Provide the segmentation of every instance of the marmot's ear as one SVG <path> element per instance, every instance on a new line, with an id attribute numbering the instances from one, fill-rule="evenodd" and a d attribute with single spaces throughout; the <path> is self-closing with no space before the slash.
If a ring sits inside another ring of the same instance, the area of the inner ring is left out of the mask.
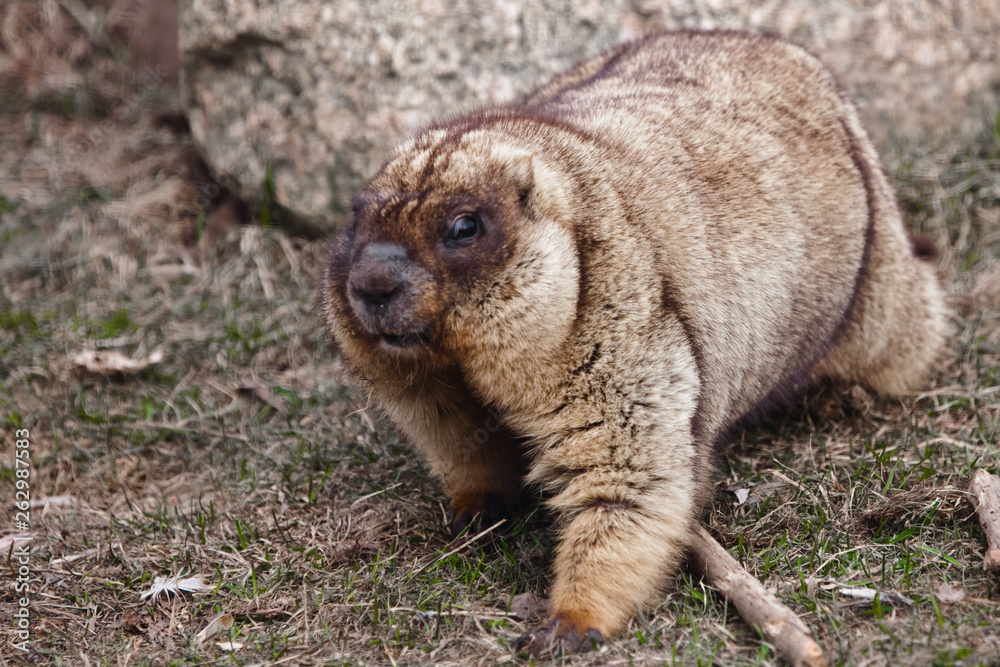
<path id="1" fill-rule="evenodd" d="M 519 202 L 529 214 L 544 216 L 557 216 L 565 206 L 566 197 L 555 175 L 529 151 L 514 149 L 506 152 L 502 159 L 505 164 L 504 171 L 510 185 L 515 191 Z"/>

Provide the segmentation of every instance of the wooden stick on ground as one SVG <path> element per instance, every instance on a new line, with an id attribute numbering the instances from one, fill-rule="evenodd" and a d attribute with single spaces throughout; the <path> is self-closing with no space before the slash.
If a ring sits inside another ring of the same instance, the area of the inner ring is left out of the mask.
<path id="1" fill-rule="evenodd" d="M 970 484 L 969 491 L 972 496 L 972 500 L 987 539 L 988 548 L 985 556 L 984 567 L 987 571 L 1000 571 L 1000 478 L 981 469 L 975 474 Z"/>
<path id="2" fill-rule="evenodd" d="M 733 603 L 745 621 L 759 629 L 781 657 L 796 667 L 826 667 L 827 663 L 819 647 L 811 637 L 808 627 L 742 567 L 700 524 L 691 543 L 690 562 L 695 571 L 701 574 L 708 584 L 720 592 Z"/>

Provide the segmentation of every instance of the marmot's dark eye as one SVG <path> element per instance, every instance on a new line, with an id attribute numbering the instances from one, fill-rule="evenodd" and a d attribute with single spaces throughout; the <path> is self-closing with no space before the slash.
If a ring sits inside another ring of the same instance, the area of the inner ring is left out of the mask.
<path id="1" fill-rule="evenodd" d="M 481 222 L 478 216 L 471 214 L 464 214 L 455 219 L 449 232 L 447 239 L 448 243 L 462 243 L 467 242 L 479 235 L 482 228 Z"/>

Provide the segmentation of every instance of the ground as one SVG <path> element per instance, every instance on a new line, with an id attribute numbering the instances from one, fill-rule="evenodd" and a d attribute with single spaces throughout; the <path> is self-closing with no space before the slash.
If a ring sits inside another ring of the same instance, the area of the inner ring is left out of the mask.
<path id="1" fill-rule="evenodd" d="M 0 501 L 9 511 L 0 531 L 0 616 L 5 622 L 0 654 L 4 664 L 141 665 L 247 664 L 452 665 L 530 664 L 511 653 L 511 643 L 543 613 L 531 608 L 547 590 L 553 537 L 543 505 L 529 505 L 506 536 L 447 535 L 442 489 L 387 423 L 345 384 L 335 352 L 324 337 L 314 299 L 324 240 L 294 238 L 267 224 L 267 209 L 243 209 L 199 161 L 169 82 L 129 66 L 128 55 L 80 16 L 82 5 L 48 2 L 7 5 L 0 44 L 0 475 Z M 965 491 L 975 468 L 1000 473 L 997 443 L 1000 388 L 1000 129 L 985 123 L 979 143 L 888 155 L 886 165 L 913 229 L 939 244 L 939 268 L 954 308 L 952 349 L 926 391 L 896 399 L 877 398 L 856 387 L 821 387 L 769 421 L 739 434 L 725 449 L 715 498 L 703 517 L 715 536 L 810 626 L 833 665 L 1000 665 L 1000 579 L 982 571 L 985 541 Z M 659 604 L 598 652 L 535 664 L 614 665 L 771 665 L 779 660 L 726 601 L 685 570 L 666 586 Z M 120 353 L 137 361 L 163 359 L 131 373 L 90 372 L 75 361 L 83 350 Z M 200 590 L 145 595 L 158 577 L 200 578 Z M 18 589 L 17 535 L 30 536 L 26 592 Z M 27 653 L 18 649 L 15 616 L 25 595 L 30 613 Z M 15 496 L 27 469 L 28 517 L 16 517 Z M 853 587 L 881 591 L 874 602 L 841 593 Z M 18 468 L 14 452 L 27 449 L 31 466 Z"/>

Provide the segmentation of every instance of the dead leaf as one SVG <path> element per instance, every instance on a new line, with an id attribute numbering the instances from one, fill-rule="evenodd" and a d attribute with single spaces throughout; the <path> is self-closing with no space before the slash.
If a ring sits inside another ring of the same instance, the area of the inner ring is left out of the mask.
<path id="1" fill-rule="evenodd" d="M 298 609 L 296 599 L 288 595 L 284 595 L 271 600 L 266 608 L 262 608 L 260 600 L 248 600 L 237 603 L 230 609 L 230 613 L 236 618 L 243 619 L 266 620 L 291 616 Z"/>
<path id="2" fill-rule="evenodd" d="M 269 388 L 263 383 L 253 380 L 248 380 L 238 387 L 236 391 L 240 395 L 248 398 L 253 397 L 268 405 L 275 407 L 272 401 L 272 396 Z"/>
<path id="3" fill-rule="evenodd" d="M 371 542 L 360 542 L 356 540 L 350 544 L 342 543 L 335 547 L 330 555 L 329 560 L 332 566 L 337 566 L 353 562 L 356 559 L 364 559 L 376 552 L 378 545 Z"/>
<path id="4" fill-rule="evenodd" d="M 59 565 L 68 564 L 82 559 L 95 557 L 100 555 L 100 550 L 96 547 L 95 547 L 82 552 L 68 556 L 55 559 L 50 562 L 50 566 L 54 567 Z"/>
<path id="5" fill-rule="evenodd" d="M 150 625 L 151 620 L 147 613 L 138 613 L 128 610 L 125 614 L 122 623 L 124 631 L 129 634 L 144 634 Z"/>
<path id="6" fill-rule="evenodd" d="M 523 593 L 514 596 L 510 606 L 509 615 L 520 620 L 532 620 L 542 615 L 548 611 L 550 607 L 550 601 L 545 598 L 540 598 L 532 593 Z"/>
<path id="7" fill-rule="evenodd" d="M 220 633 L 228 631 L 234 625 L 234 618 L 232 614 L 226 613 L 220 613 L 213 617 L 201 631 L 195 637 L 196 642 L 201 643 L 210 637 Z"/>
<path id="8" fill-rule="evenodd" d="M 966 597 L 964 589 L 955 587 L 947 583 L 942 583 L 937 585 L 933 589 L 936 597 L 943 603 L 949 604 L 956 603 L 963 601 Z"/>

